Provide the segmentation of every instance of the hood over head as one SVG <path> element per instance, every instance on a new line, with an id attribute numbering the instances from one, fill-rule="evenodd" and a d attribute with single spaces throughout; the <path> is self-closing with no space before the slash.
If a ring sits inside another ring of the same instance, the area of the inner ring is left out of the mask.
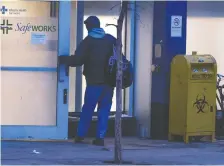
<path id="1" fill-rule="evenodd" d="M 84 25 L 85 24 L 88 31 L 88 32 L 92 30 L 94 28 L 100 28 L 100 19 L 99 21 L 98 17 L 94 16 L 90 16 L 84 21 Z"/>

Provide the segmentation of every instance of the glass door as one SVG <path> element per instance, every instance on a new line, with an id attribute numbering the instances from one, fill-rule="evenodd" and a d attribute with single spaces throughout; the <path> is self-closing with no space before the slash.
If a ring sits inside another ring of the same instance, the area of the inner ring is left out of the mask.
<path id="1" fill-rule="evenodd" d="M 1 28 L 1 79 L 2 99 L 1 108 L 2 114 L 1 119 L 2 135 L 2 139 L 66 139 L 68 134 L 68 94 L 69 80 L 67 71 L 64 65 L 58 67 L 57 62 L 58 56 L 63 55 L 69 55 L 70 51 L 70 20 L 71 2 L 61 2 L 20 1 L 16 2 L 0 2 Z"/>

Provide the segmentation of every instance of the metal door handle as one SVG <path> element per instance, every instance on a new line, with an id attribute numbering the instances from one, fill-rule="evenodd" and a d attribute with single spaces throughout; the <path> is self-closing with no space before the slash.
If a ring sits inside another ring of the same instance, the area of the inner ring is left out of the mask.
<path id="1" fill-rule="evenodd" d="M 67 91 L 69 90 L 65 89 L 63 91 L 63 104 L 67 104 L 68 96 L 67 98 L 68 94 Z"/>

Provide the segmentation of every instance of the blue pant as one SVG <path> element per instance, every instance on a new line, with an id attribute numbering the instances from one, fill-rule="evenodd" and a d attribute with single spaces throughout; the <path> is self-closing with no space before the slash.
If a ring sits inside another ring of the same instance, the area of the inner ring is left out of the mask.
<path id="1" fill-rule="evenodd" d="M 106 85 L 88 85 L 86 88 L 84 100 L 84 105 L 83 105 L 79 123 L 78 126 L 77 136 L 81 137 L 85 137 L 88 131 L 92 118 L 93 113 L 97 104 L 98 104 L 98 109 L 97 111 L 98 115 L 98 119 L 97 132 L 96 137 L 99 138 L 104 138 L 107 129 L 108 121 L 109 116 L 112 103 L 113 92 L 113 88 L 110 87 Z"/>

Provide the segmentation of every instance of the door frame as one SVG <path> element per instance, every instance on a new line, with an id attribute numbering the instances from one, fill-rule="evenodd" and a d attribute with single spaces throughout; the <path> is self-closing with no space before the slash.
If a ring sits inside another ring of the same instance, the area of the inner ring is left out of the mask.
<path id="1" fill-rule="evenodd" d="M 27 72 L 31 71 L 40 72 L 57 72 L 58 76 L 57 89 L 57 112 L 56 126 L 40 126 L 18 125 L 1 125 L 1 140 L 29 139 L 40 140 L 57 139 L 55 140 L 67 139 L 68 135 L 68 92 L 66 97 L 64 95 L 64 91 L 69 89 L 69 77 L 67 73 L 67 69 L 65 65 L 61 65 L 56 68 L 36 67 L 11 67 L 1 66 L 1 71 L 27 71 Z M 65 56 L 70 56 L 70 25 L 71 5 L 71 1 L 60 1 L 59 4 L 58 32 L 58 56 L 64 55 Z"/>

